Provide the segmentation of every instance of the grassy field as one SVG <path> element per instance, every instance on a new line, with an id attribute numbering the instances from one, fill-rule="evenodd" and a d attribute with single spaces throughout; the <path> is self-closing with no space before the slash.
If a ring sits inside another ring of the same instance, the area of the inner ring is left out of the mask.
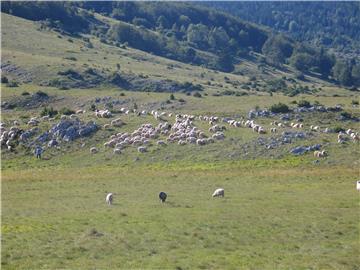
<path id="1" fill-rule="evenodd" d="M 270 151 L 262 148 L 249 149 L 244 152 L 242 146 L 257 138 L 256 134 L 245 128 L 226 130 L 226 140 L 204 147 L 169 145 L 165 148 L 150 146 L 148 154 L 140 155 L 133 149 L 128 149 L 121 155 L 115 155 L 101 145 L 113 133 L 133 130 L 146 122 L 157 123 L 152 117 L 120 116 L 127 123 L 122 129 L 101 130 L 91 137 L 63 145 L 60 150 L 46 149 L 43 160 L 35 160 L 30 152 L 21 148 L 11 153 L 2 150 L 2 269 L 215 269 L 359 269 L 359 252 L 358 193 L 355 189 L 355 182 L 359 175 L 359 144 L 337 145 L 336 134 L 320 134 L 313 138 Z M 283 96 L 270 100 L 266 96 L 228 97 L 206 97 L 199 99 L 183 95 L 188 101 L 178 112 L 204 113 L 211 108 L 218 115 L 245 114 L 247 110 L 258 104 L 265 106 L 280 100 L 287 103 L 294 99 Z M 65 91 L 24 85 L 15 89 L 3 88 L 2 93 L 5 100 L 20 96 L 25 89 L 31 92 L 40 89 L 50 94 L 65 98 L 53 104 L 56 108 L 66 105 L 71 108 L 77 108 L 74 100 L 88 104 L 90 99 L 99 95 L 117 96 L 119 91 L 110 89 Z M 288 155 L 289 148 L 299 145 L 308 145 L 323 142 L 331 155 L 316 165 L 312 153 L 299 157 Z M 126 93 L 125 97 L 135 101 L 141 106 L 168 98 L 168 94 Z M 306 97 L 310 100 L 318 99 L 327 105 L 343 103 L 348 111 L 358 114 L 350 104 L 353 97 Z M 306 115 L 306 130 L 311 124 L 338 125 L 329 114 Z M 25 114 L 29 117 L 38 115 L 39 109 L 28 110 L 17 109 L 3 112 L 3 121 L 9 122 Z M 106 192 L 115 192 L 115 204 L 109 208 L 104 202 Z M 212 199 L 211 194 L 218 187 L 225 188 L 226 198 Z M 170 194 L 165 204 L 160 204 L 157 196 L 161 190 Z M 98 146 L 101 152 L 96 155 L 89 155 L 90 146 Z M 90 112 L 80 116 L 83 122 L 94 118 Z M 257 119 L 268 128 L 271 119 Z M 41 123 L 39 127 L 43 130 L 50 128 L 50 123 Z M 344 127 L 358 128 L 352 123 L 339 123 Z M 196 123 L 198 127 L 207 130 L 207 123 Z M 98 119 L 96 123 L 103 124 L 110 120 Z"/>
<path id="2" fill-rule="evenodd" d="M 264 161 L 259 160 L 214 164 L 207 163 L 133 166 L 95 166 L 80 168 L 46 168 L 15 171 L 3 171 L 2 190 L 2 232 L 2 266 L 6 269 L 110 269 L 118 268 L 125 269 L 289 269 L 358 269 L 359 262 L 358 223 L 358 195 L 354 187 L 354 182 L 359 172 L 353 168 L 326 166 L 320 168 L 288 160 Z M 219 186 L 224 187 L 227 195 L 224 199 L 211 199 L 211 192 Z M 115 204 L 109 208 L 103 201 L 107 191 L 116 192 Z M 168 202 L 163 205 L 159 203 L 157 196 L 162 189 L 169 193 Z"/>
<path id="3" fill-rule="evenodd" d="M 42 160 L 35 159 L 30 148 L 20 144 L 11 152 L 1 148 L 1 263 L 2 269 L 300 269 L 360 269 L 359 218 L 359 193 L 355 188 L 355 183 L 359 178 L 359 143 L 337 144 L 337 133 L 317 132 L 303 140 L 297 140 L 274 149 L 268 149 L 256 143 L 259 138 L 269 139 L 282 133 L 260 135 L 246 128 L 227 127 L 225 139 L 205 146 L 168 144 L 165 148 L 152 143 L 145 154 L 139 154 L 133 146 L 126 149 L 119 155 L 102 145 L 111 135 L 120 132 L 132 132 L 144 123 L 159 124 L 152 116 L 123 115 L 117 112 L 121 107 L 163 111 L 176 113 L 217 115 L 221 117 L 246 118 L 248 111 L 257 107 L 263 109 L 281 101 L 295 109 L 294 101 L 306 100 L 329 106 L 341 104 L 344 110 L 356 117 L 360 117 L 359 106 L 353 106 L 360 99 L 357 93 L 312 78 L 304 84 L 323 88 L 314 95 L 285 96 L 281 94 L 251 91 L 245 96 L 213 96 L 217 92 L 232 88 L 223 77 L 242 82 L 250 80 L 244 76 L 211 71 L 201 67 L 179 63 L 151 55 L 129 48 L 125 50 L 104 44 L 92 36 L 93 49 L 85 48 L 82 38 L 68 38 L 51 31 L 38 31 L 38 24 L 2 13 L 2 59 L 22 69 L 32 76 L 32 83 L 23 83 L 13 88 L 1 85 L 1 101 L 15 103 L 25 99 L 24 92 L 32 94 L 40 90 L 48 94 L 52 101 L 32 108 L 17 107 L 1 110 L 1 121 L 10 127 L 14 120 L 19 120 L 21 129 L 28 130 L 27 121 L 32 117 L 38 117 L 45 106 L 51 106 L 58 110 L 65 107 L 75 110 L 82 108 L 88 112 L 79 116 L 81 121 L 95 120 L 100 127 L 114 119 L 96 119 L 89 109 L 96 97 L 109 97 L 122 103 L 114 106 L 115 117 L 120 117 L 127 124 L 120 128 L 101 129 L 89 137 L 81 138 L 70 143 L 61 142 L 60 148 L 46 148 Z M 114 71 L 118 62 L 122 70 L 155 78 L 194 82 L 204 85 L 201 98 L 175 92 L 175 100 L 169 102 L 170 93 L 131 92 L 107 86 L 85 89 L 62 90 L 37 84 L 68 68 L 82 70 L 88 67 Z M 310 132 L 310 125 L 359 130 L 358 121 L 337 121 L 340 112 L 318 113 L 300 113 L 304 121 L 304 132 Z M 316 160 L 311 153 L 295 157 L 288 152 L 294 146 L 319 144 L 330 154 L 327 158 Z M 36 136 L 48 130 L 61 119 L 59 114 L 53 122 L 41 121 Z M 254 120 L 269 130 L 271 121 L 279 120 L 279 116 Z M 220 187 L 225 188 L 225 198 L 211 198 L 212 191 Z M 110 207 L 104 202 L 107 191 L 115 193 L 114 204 Z M 210 136 L 208 123 L 196 121 L 195 125 Z M 168 200 L 163 205 L 158 201 L 159 191 L 168 192 Z M 91 156 L 89 149 L 95 145 L 100 152 Z M 256 66 L 249 62 L 242 62 L 250 70 L 256 70 Z M 211 79 L 225 87 L 205 84 Z M 70 56 L 76 56 L 76 61 L 65 60 Z M 103 110 L 105 103 L 98 103 L 98 108 Z M 165 117 L 171 124 L 175 117 Z M 290 75 L 278 72 L 277 76 Z M 280 131 L 289 131 L 294 129 L 285 128 Z"/>

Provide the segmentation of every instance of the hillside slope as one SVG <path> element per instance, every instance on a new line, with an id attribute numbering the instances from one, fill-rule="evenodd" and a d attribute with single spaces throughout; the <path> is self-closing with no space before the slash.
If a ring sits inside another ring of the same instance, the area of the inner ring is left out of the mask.
<path id="1" fill-rule="evenodd" d="M 3 12 L 31 20 L 37 22 L 42 31 L 55 31 L 67 38 L 79 38 L 83 41 L 84 51 L 93 47 L 91 40 L 98 40 L 104 44 L 123 49 L 129 47 L 162 57 L 219 71 L 241 74 L 245 74 L 247 69 L 238 68 L 244 63 L 253 63 L 264 76 L 269 70 L 297 72 L 296 77 L 302 78 L 304 74 L 311 77 L 320 77 L 333 83 L 337 82 L 349 86 L 356 86 L 360 84 L 359 63 L 347 63 L 334 57 L 325 50 L 307 46 L 305 43 L 297 42 L 290 38 L 276 32 L 272 32 L 263 27 L 239 19 L 226 13 L 220 12 L 215 9 L 202 7 L 188 3 L 112 2 L 100 3 L 96 2 L 52 3 L 44 2 L 40 3 L 4 2 L 1 8 Z M 58 8 L 60 15 L 45 11 Z M 71 27 L 73 21 L 78 22 L 79 28 Z M 124 80 L 129 84 L 129 79 L 125 76 Z M 74 60 L 73 55 L 66 58 Z"/>

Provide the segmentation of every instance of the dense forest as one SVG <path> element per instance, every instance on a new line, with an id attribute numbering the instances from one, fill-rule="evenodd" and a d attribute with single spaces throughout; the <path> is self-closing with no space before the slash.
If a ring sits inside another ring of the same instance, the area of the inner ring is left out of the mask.
<path id="1" fill-rule="evenodd" d="M 281 69 L 286 65 L 291 65 L 300 72 L 317 74 L 324 79 L 332 79 L 346 86 L 360 85 L 360 64 L 356 58 L 348 59 L 342 59 L 329 52 L 328 48 L 339 43 L 334 41 L 320 44 L 328 46 L 311 46 L 303 40 L 316 40 L 311 38 L 318 29 L 322 29 L 318 38 L 324 38 L 329 31 L 320 23 L 314 24 L 313 32 L 305 30 L 309 27 L 299 26 L 305 18 L 304 10 L 300 4 L 298 10 L 303 10 L 302 14 L 287 22 L 280 23 L 280 19 L 272 20 L 266 13 L 273 9 L 272 14 L 288 14 L 280 17 L 284 19 L 292 15 L 285 12 L 287 5 L 278 5 L 274 3 L 222 2 L 208 5 L 220 6 L 225 10 L 231 10 L 232 15 L 227 12 L 221 12 L 214 8 L 192 3 L 170 2 L 98 2 L 3 2 L 1 8 L 3 12 L 31 20 L 39 21 L 47 27 L 72 35 L 78 35 L 85 33 L 97 36 L 102 42 L 119 46 L 128 46 L 161 56 L 187 63 L 202 65 L 217 70 L 228 72 L 232 72 L 236 64 L 244 58 L 249 58 L 255 53 L 263 55 L 260 59 L 255 59 L 261 64 L 267 64 Z M 333 35 L 343 39 L 347 38 L 353 42 L 359 40 L 360 31 L 356 31 L 357 27 L 346 27 L 347 23 L 358 25 L 357 8 L 348 13 L 350 3 L 345 3 L 344 7 L 339 3 L 340 8 L 337 17 L 328 19 L 343 18 L 343 29 L 334 29 Z M 265 7 L 269 8 L 264 14 L 262 23 L 268 25 L 272 23 L 278 25 L 277 30 L 282 30 L 286 26 L 291 34 L 287 35 L 247 21 L 257 21 Z M 95 12 L 113 18 L 116 23 L 108 24 L 96 19 Z M 316 15 L 322 17 L 314 11 L 309 16 L 309 25 Z M 328 12 L 320 5 L 313 7 L 320 12 Z M 248 13 L 242 17 L 241 12 Z"/>
<path id="2" fill-rule="evenodd" d="M 343 2 L 324 2 L 320 1 L 314 2 L 269 2 L 215 2 L 202 2 L 202 4 L 222 10 L 246 20 L 267 26 L 275 30 L 286 33 L 296 40 L 303 42 L 305 41 L 315 46 L 323 46 L 327 48 L 332 48 L 344 55 L 349 54 L 359 57 L 360 49 L 360 2 L 355 1 Z"/>

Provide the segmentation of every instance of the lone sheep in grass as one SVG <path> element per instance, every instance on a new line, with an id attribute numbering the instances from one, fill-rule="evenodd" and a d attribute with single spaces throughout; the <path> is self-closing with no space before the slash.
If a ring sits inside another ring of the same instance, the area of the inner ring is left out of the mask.
<path id="1" fill-rule="evenodd" d="M 167 194 L 164 192 L 160 192 L 159 194 L 159 198 L 162 203 L 164 203 L 165 202 L 167 198 Z"/>
<path id="2" fill-rule="evenodd" d="M 218 189 L 216 189 L 212 195 L 212 197 L 221 197 L 219 196 L 224 197 L 224 189 L 220 188 Z"/>
<path id="3" fill-rule="evenodd" d="M 106 202 L 108 205 L 112 205 L 113 201 L 113 193 L 108 193 L 106 197 Z"/>
<path id="4" fill-rule="evenodd" d="M 98 149 L 95 147 L 91 147 L 90 149 L 90 153 L 94 154 L 98 152 Z"/>
<path id="5" fill-rule="evenodd" d="M 314 157 L 320 158 L 323 157 L 327 156 L 327 152 L 324 150 L 322 151 L 314 151 Z"/>

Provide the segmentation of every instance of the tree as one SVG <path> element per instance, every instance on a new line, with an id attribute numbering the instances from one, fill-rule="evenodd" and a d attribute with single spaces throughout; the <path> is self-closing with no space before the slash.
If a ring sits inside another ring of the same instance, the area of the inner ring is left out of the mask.
<path id="1" fill-rule="evenodd" d="M 284 36 L 280 35 L 273 35 L 268 38 L 264 44 L 262 48 L 262 51 L 266 57 L 266 59 L 268 63 L 273 65 L 278 66 L 284 63 L 286 58 L 290 57 L 293 51 L 293 48 L 291 44 Z"/>
<path id="2" fill-rule="evenodd" d="M 354 86 L 360 86 L 360 64 L 356 64 L 352 66 L 352 70 L 351 75 Z"/>
<path id="3" fill-rule="evenodd" d="M 346 62 L 342 61 L 337 61 L 333 68 L 333 75 L 336 80 L 341 84 L 346 86 L 350 86 L 352 83 L 351 70 L 349 66 Z"/>
<path id="4" fill-rule="evenodd" d="M 300 71 L 306 72 L 307 71 L 315 64 L 315 60 L 314 57 L 309 54 L 304 52 L 305 53 L 295 53 L 291 56 L 290 60 L 290 64 Z"/>
<path id="5" fill-rule="evenodd" d="M 200 23 L 200 24 L 193 25 L 195 24 L 190 24 L 188 29 L 187 32 L 187 40 L 188 42 L 193 44 L 199 48 L 206 49 L 208 46 L 208 34 L 209 32 L 208 27 Z"/>
<path id="6" fill-rule="evenodd" d="M 233 71 L 234 68 L 233 63 L 233 59 L 230 53 L 226 52 L 221 52 L 214 65 L 215 68 L 225 72 L 229 72 Z"/>
<path id="7" fill-rule="evenodd" d="M 227 47 L 230 39 L 227 33 L 224 29 L 223 27 L 214 27 L 209 33 L 208 40 L 209 46 L 213 49 L 217 51 L 219 51 L 223 50 L 224 47 Z"/>

